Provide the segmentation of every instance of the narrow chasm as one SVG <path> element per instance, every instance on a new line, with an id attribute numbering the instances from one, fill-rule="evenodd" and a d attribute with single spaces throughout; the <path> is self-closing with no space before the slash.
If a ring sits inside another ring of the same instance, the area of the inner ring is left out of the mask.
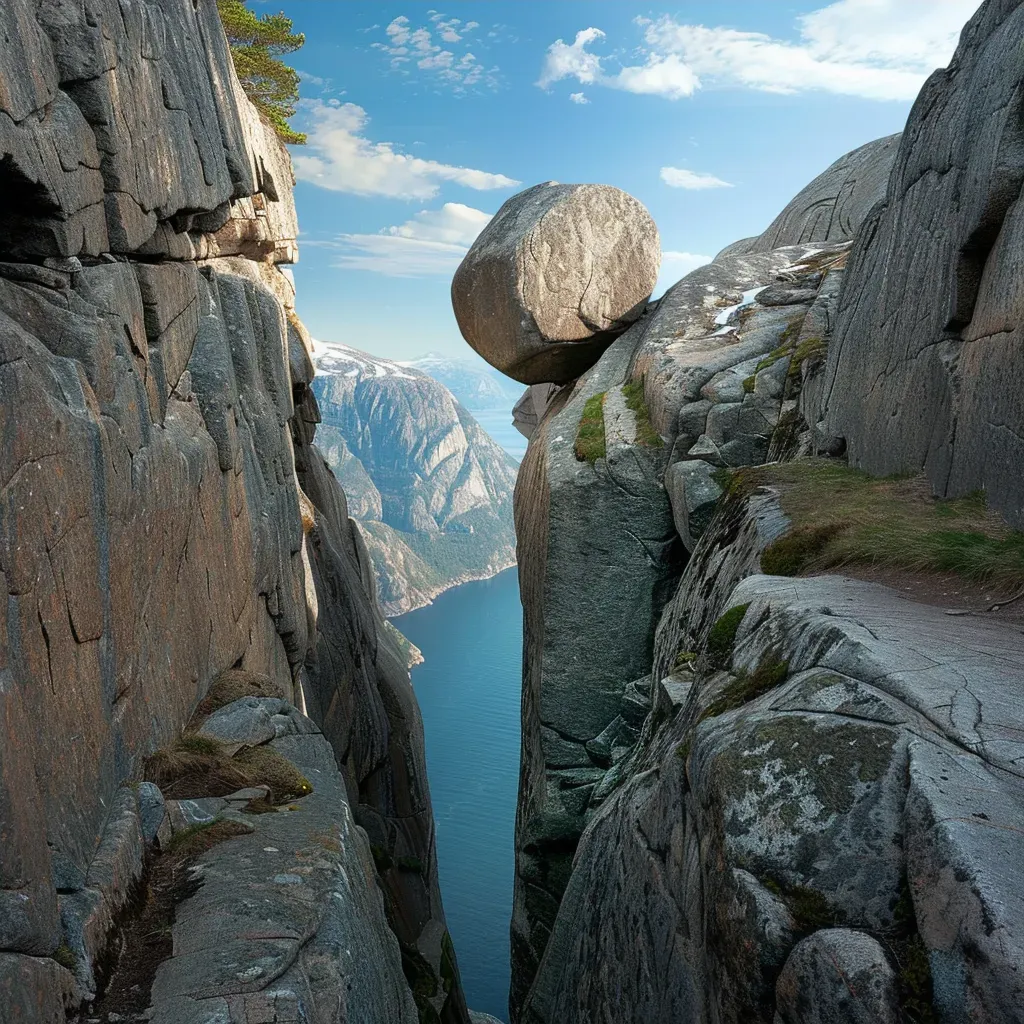
<path id="1" fill-rule="evenodd" d="M 567 173 L 636 181 L 665 126 L 645 123 L 642 104 L 713 102 L 710 70 L 676 45 L 694 26 L 636 9 L 646 64 L 609 70 L 612 24 L 547 44 L 536 89 L 508 69 L 562 5 L 414 12 L 372 23 L 358 5 L 285 3 L 279 14 L 239 0 L 3 0 L 0 26 L 0 571 L 7 602 L 0 624 L 0 1024 L 901 1024 L 1020 1023 L 1024 992 L 1024 500 L 1022 123 L 1024 0 L 991 0 L 929 22 L 951 63 L 920 84 L 901 70 L 895 8 L 843 33 L 852 68 L 815 95 L 841 130 L 905 101 L 907 127 L 834 158 L 821 132 L 794 148 L 779 111 L 805 109 L 813 82 L 785 82 L 767 65 L 734 86 L 786 95 L 700 147 L 716 174 L 662 166 L 661 232 L 643 202 L 614 185 L 544 181 L 552 154 L 515 124 L 551 124 Z M 763 231 L 713 252 L 709 234 L 775 194 L 748 174 L 752 145 L 785 191 L 825 164 Z M 599 152 L 586 141 L 613 101 L 638 112 L 629 137 Z M 851 4 L 805 13 L 794 59 Z M 683 227 L 669 206 L 698 190 L 702 211 Z M 728 54 L 750 25 L 702 30 Z M 423 204 L 392 224 L 397 199 Z M 874 66 L 884 34 L 894 67 Z"/>

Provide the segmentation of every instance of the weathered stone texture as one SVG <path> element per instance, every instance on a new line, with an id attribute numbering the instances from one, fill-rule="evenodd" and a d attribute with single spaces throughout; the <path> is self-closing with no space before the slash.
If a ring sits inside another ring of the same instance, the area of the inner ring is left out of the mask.
<path id="1" fill-rule="evenodd" d="M 523 191 L 506 202 L 474 242 L 452 280 L 452 302 L 459 325 L 467 343 L 499 370 L 526 384 L 570 381 L 594 364 L 613 339 L 641 314 L 657 280 L 661 252 L 657 229 L 643 205 L 621 190 L 601 185 L 563 185 L 550 181 Z"/>
<path id="2" fill-rule="evenodd" d="M 832 243 L 852 239 L 874 206 L 885 197 L 891 171 L 901 136 L 896 134 L 866 144 L 840 158 L 800 192 L 761 235 L 734 243 L 717 255 L 716 262 L 724 257 L 770 251 L 785 246 L 807 243 Z"/>
<path id="3" fill-rule="evenodd" d="M 290 760 L 310 782 L 313 790 L 290 811 L 249 816 L 232 810 L 228 798 L 209 820 L 227 816 L 252 830 L 221 844 L 201 857 L 193 871 L 203 879 L 201 889 L 177 908 L 173 933 L 173 955 L 159 966 L 152 990 L 149 1017 L 157 1024 L 192 1024 L 215 1017 L 236 1024 L 258 1021 L 319 1024 L 356 1024 L 363 1021 L 414 1024 L 420 1019 L 403 970 L 400 946 L 388 928 L 369 842 L 354 820 L 333 750 L 312 722 L 290 709 L 302 731 L 270 741 L 274 750 Z M 255 723 L 260 719 L 255 708 L 247 709 Z"/>
<path id="4" fill-rule="evenodd" d="M 825 390 L 829 430 L 846 439 L 850 462 L 877 475 L 925 470 L 937 495 L 956 496 L 979 490 L 1017 526 L 1024 525 L 1024 405 L 1020 402 L 1024 381 L 1021 269 L 1024 234 L 1020 197 L 1024 174 L 1024 147 L 1021 142 L 1024 10 L 1016 0 L 989 0 L 968 24 L 950 68 L 933 73 L 918 99 L 902 139 L 885 203 L 876 209 L 857 237 L 843 289 L 835 340 L 829 358 Z"/>
<path id="5" fill-rule="evenodd" d="M 406 948 L 398 1002 L 407 1007 L 413 980 L 442 992 L 433 1008 L 447 1024 L 465 1024 L 466 1013 L 440 904 L 418 710 L 399 654 L 384 648 L 371 577 L 336 480 L 310 453 L 318 412 L 311 394 L 308 337 L 294 316 L 294 284 L 275 264 L 295 259 L 296 223 L 288 152 L 240 91 L 214 0 L 13 0 L 0 6 L 0 496 L 0 581 L 8 600 L 0 628 L 0 1002 L 19 1024 L 54 1019 L 90 992 L 109 929 L 141 870 L 143 842 L 203 811 L 147 792 L 140 808 L 126 783 L 139 779 L 143 758 L 175 738 L 214 678 L 232 668 L 261 673 L 301 705 L 306 699 L 330 733 L 352 802 L 383 849 L 421 861 L 422 871 L 385 879 L 387 917 Z M 271 701 L 254 733 L 223 712 L 210 725 L 235 744 L 301 733 L 296 718 Z M 352 924 L 352 942 L 394 944 L 379 910 Z M 61 946 L 79 964 L 75 978 L 51 959 Z M 296 484 L 297 461 L 313 501 Z M 361 870 L 373 872 L 362 840 Z"/>
<path id="6" fill-rule="evenodd" d="M 916 605 L 879 586 L 830 577 L 798 581 L 755 576 L 741 582 L 718 609 L 748 605 L 724 671 L 698 659 L 691 670 L 689 696 L 656 732 L 636 771 L 603 805 L 584 834 L 543 961 L 518 1020 L 580 1024 L 611 1008 L 621 1022 L 680 1019 L 707 1021 L 789 1021 L 900 1019 L 885 959 L 838 953 L 815 969 L 807 946 L 793 946 L 804 934 L 827 947 L 831 924 L 872 932 L 899 946 L 917 929 L 930 961 L 936 1004 L 949 1020 L 1016 1021 L 1020 1004 L 1020 863 L 1005 846 L 1024 825 L 1020 771 L 1020 700 L 1024 655 L 1011 625 L 950 618 L 940 610 Z M 878 1002 L 843 1007 L 843 983 L 831 971 L 844 962 L 853 978 L 860 963 L 879 983 L 864 993 Z M 773 684 L 737 703 L 719 703 L 736 682 L 768 664 L 782 665 Z"/>
<path id="7" fill-rule="evenodd" d="M 241 95 L 213 0 L 125 3 L 113 0 L 11 0 L 0 14 L 5 53 L 0 60 L 0 177 L 6 195 L 1 250 L 18 257 L 96 255 L 107 251 L 182 258 L 240 253 L 274 259 L 294 259 L 296 233 L 291 172 L 286 150 Z"/>

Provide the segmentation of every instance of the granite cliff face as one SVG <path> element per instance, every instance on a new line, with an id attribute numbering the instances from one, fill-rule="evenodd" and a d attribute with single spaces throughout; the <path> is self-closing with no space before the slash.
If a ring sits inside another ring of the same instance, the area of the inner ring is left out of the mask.
<path id="1" fill-rule="evenodd" d="M 844 157 L 800 193 L 762 236 L 737 242 L 655 302 L 573 381 L 533 384 L 515 410 L 530 441 L 515 500 L 525 624 L 522 767 L 517 823 L 510 1011 L 515 1024 L 618 1022 L 1018 1021 L 1023 990 L 1024 876 L 1009 846 L 1024 827 L 1020 707 L 1024 704 L 1024 652 L 1014 598 L 1021 582 L 972 591 L 942 574 L 957 558 L 910 556 L 913 544 L 986 545 L 1017 559 L 1023 455 L 1014 447 L 1020 358 L 1015 215 L 1024 165 L 1013 133 L 1019 129 L 1021 3 L 989 0 L 968 24 L 952 65 L 929 80 L 902 136 L 880 140 Z M 502 337 L 541 364 L 559 355 L 509 322 Z M 857 469 L 910 474 L 900 482 L 875 480 Z M 471 288 L 472 251 L 455 285 Z"/>
<path id="2" fill-rule="evenodd" d="M 227 963 L 193 990 L 169 981 L 153 986 L 154 1011 L 160 1020 L 468 1020 L 440 904 L 421 725 L 405 666 L 388 638 L 376 599 L 368 553 L 351 521 L 344 494 L 312 441 L 318 419 L 309 342 L 295 312 L 290 276 L 277 265 L 294 259 L 297 234 L 288 154 L 240 92 L 214 1 L 11 0 L 0 7 L 0 577 L 8 595 L 7 614 L 0 619 L 0 1006 L 2 1019 L 23 1022 L 64 1020 L 64 1012 L 91 996 L 112 928 L 141 874 L 145 847 L 160 824 L 194 811 L 166 811 L 156 787 L 134 787 L 159 749 L 171 749 L 214 680 L 256 693 L 240 711 L 245 743 L 228 743 L 228 751 L 322 732 L 329 741 L 284 744 L 277 754 L 313 774 L 308 816 L 322 828 L 317 877 L 305 874 L 310 838 L 291 833 L 294 881 L 308 877 L 331 913 L 292 917 L 268 888 L 265 916 L 227 915 L 214 929 L 208 911 L 215 888 L 201 888 L 180 911 L 171 963 Z M 212 873 L 245 863 L 244 835 L 226 842 L 212 856 Z M 243 947 L 279 913 L 273 956 L 267 944 Z M 242 869 L 230 905 L 256 897 Z M 346 961 L 338 936 L 360 937 L 356 959 Z M 276 726 L 257 699 L 274 690 Z"/>
<path id="3" fill-rule="evenodd" d="M 516 563 L 512 504 L 516 463 L 492 440 L 442 384 L 417 369 L 372 356 L 345 346 L 325 346 L 317 359 L 318 374 L 312 385 L 323 421 L 318 431 L 319 443 L 348 496 L 374 565 L 379 598 L 386 613 L 393 616 L 427 603 L 439 593 L 467 580 L 487 578 Z"/>
<path id="4" fill-rule="evenodd" d="M 498 410 L 506 411 L 511 403 L 515 402 L 521 394 L 521 387 L 514 381 L 484 363 L 474 360 L 450 357 L 436 353 L 431 353 L 417 359 L 400 364 L 421 371 L 444 385 L 462 406 L 471 411 Z"/>
<path id="5" fill-rule="evenodd" d="M 987 2 L 969 25 L 950 68 L 934 73 L 917 100 L 896 158 L 885 201 L 870 214 L 851 257 L 851 281 L 844 293 L 824 388 L 830 431 L 847 439 L 850 461 L 876 474 L 924 470 L 937 494 L 955 496 L 982 489 L 1016 526 L 1024 528 L 1024 479 L 1005 470 L 1024 459 L 1024 412 L 1022 408 L 1021 313 L 1022 193 L 1024 161 L 1021 37 L 1024 15 L 1018 2 Z"/>

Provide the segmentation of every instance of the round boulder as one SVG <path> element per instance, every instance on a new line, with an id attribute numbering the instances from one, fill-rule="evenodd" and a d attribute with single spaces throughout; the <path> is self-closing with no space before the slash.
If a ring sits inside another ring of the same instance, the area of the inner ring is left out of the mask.
<path id="1" fill-rule="evenodd" d="M 595 364 L 612 340 L 640 316 L 656 284 L 661 255 L 658 230 L 644 206 L 628 194 L 611 186 L 587 184 L 569 185 L 548 182 L 523 191 L 507 201 L 475 241 L 455 274 L 452 286 L 453 307 L 463 337 L 491 365 L 524 384 L 567 383 Z"/>
<path id="2" fill-rule="evenodd" d="M 778 979 L 776 987 L 776 1024 L 897 1024 L 901 1020 L 896 976 L 881 946 L 870 935 L 847 929 L 835 928 L 817 931 L 794 947 Z"/>

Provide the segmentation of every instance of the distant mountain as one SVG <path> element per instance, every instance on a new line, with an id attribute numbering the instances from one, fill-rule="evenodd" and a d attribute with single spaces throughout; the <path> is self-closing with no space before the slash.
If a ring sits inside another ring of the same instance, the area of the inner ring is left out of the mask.
<path id="1" fill-rule="evenodd" d="M 445 385 L 461 404 L 472 410 L 509 410 L 520 397 L 524 387 L 483 362 L 445 356 L 437 353 L 430 353 L 417 359 L 399 364 L 404 367 L 417 369 Z"/>
<path id="2" fill-rule="evenodd" d="M 481 428 L 445 385 L 415 367 L 386 360 L 346 346 L 317 342 L 317 376 L 312 384 L 323 418 L 316 440 L 348 496 L 350 515 L 359 523 L 373 562 L 382 606 L 392 617 L 425 604 L 442 591 L 469 580 L 489 577 L 515 563 L 515 539 L 511 505 L 517 465 Z"/>

